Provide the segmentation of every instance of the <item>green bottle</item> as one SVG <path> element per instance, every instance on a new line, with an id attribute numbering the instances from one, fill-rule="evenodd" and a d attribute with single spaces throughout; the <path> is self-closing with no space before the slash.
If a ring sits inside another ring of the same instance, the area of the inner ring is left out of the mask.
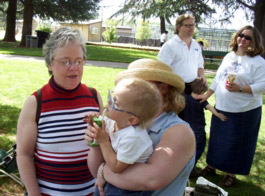
<path id="1" fill-rule="evenodd" d="M 102 127 L 102 118 L 100 117 L 95 116 L 91 119 L 93 119 L 93 123 L 94 122 L 100 127 Z M 91 147 L 95 146 L 99 146 L 99 142 L 98 144 L 97 141 L 94 139 L 91 143 L 90 141 L 90 145 Z"/>

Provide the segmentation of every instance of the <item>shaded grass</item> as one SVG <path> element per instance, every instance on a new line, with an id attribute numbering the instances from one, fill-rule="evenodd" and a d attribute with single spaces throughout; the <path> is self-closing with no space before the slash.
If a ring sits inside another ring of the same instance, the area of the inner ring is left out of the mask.
<path id="1" fill-rule="evenodd" d="M 24 196 L 24 193 L 25 191 L 19 184 L 8 178 L 0 178 L 0 184 L 1 186 L 0 191 L 0 195 L 3 196 Z"/>
<path id="2" fill-rule="evenodd" d="M 16 55 L 33 56 L 43 56 L 42 53 L 42 49 L 40 48 L 29 48 L 19 47 L 20 42 L 6 42 L 0 41 L 0 48 L 1 54 L 11 54 Z"/>

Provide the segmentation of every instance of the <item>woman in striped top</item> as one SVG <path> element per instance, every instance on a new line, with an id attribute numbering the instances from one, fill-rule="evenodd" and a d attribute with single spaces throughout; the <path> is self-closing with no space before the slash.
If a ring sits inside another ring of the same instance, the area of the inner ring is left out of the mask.
<path id="1" fill-rule="evenodd" d="M 87 162 L 87 156 L 90 148 L 86 143 L 84 139 L 84 135 L 87 124 L 82 120 L 85 115 L 91 112 L 102 112 L 102 100 L 100 95 L 95 89 L 89 88 L 81 82 L 86 56 L 85 42 L 78 30 L 71 30 L 63 28 L 53 33 L 50 38 L 46 42 L 43 48 L 46 64 L 51 77 L 48 83 L 41 88 L 41 107 L 39 119 L 36 119 L 36 113 L 38 102 L 37 90 L 26 101 L 21 112 L 18 122 L 17 133 L 17 159 L 19 171 L 24 184 L 29 195 L 92 195 L 95 180 L 88 169 Z"/>

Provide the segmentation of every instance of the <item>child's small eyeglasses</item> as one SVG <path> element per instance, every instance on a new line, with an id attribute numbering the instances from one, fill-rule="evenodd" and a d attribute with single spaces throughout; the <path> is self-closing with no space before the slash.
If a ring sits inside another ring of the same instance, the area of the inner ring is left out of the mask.
<path id="1" fill-rule="evenodd" d="M 108 105 L 112 108 L 110 109 L 114 110 L 127 113 L 132 115 L 135 116 L 136 116 L 134 113 L 120 109 L 115 107 L 115 103 L 113 97 L 113 92 L 114 91 L 110 90 L 108 92 Z"/>

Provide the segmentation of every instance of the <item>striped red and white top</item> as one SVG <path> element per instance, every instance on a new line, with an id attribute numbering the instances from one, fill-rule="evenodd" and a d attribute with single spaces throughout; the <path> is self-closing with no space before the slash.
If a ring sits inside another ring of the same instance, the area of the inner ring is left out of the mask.
<path id="1" fill-rule="evenodd" d="M 86 143 L 84 139 L 84 134 L 87 127 L 87 123 L 83 121 L 83 117 L 90 112 L 99 112 L 99 107 L 89 88 L 85 84 L 80 84 L 75 90 L 67 90 L 60 88 L 54 81 L 52 77 L 48 84 L 42 88 L 42 104 L 40 117 L 38 125 L 38 134 L 34 158 L 38 180 L 41 192 L 44 195 L 92 195 L 95 181 L 88 168 L 87 159 L 88 152 L 90 148 Z M 37 91 L 33 93 L 37 98 Z"/>

